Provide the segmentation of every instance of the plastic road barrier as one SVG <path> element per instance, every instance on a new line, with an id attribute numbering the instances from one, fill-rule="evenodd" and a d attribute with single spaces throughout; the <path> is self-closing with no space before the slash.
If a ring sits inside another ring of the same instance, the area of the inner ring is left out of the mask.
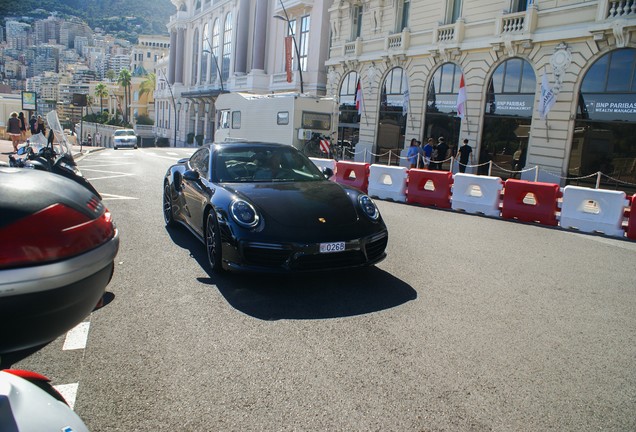
<path id="1" fill-rule="evenodd" d="M 560 223 L 561 227 L 567 229 L 571 228 L 586 232 L 601 232 L 610 236 L 624 237 L 625 233 L 622 226 L 625 210 L 629 205 L 625 192 L 593 189 L 575 186 L 565 186 L 563 194 Z"/>
<path id="2" fill-rule="evenodd" d="M 335 182 L 336 180 L 336 175 L 335 177 L 336 169 L 336 161 L 332 159 L 315 158 L 311 157 L 313 158 L 309 158 L 321 171 L 325 169 L 325 168 L 329 168 L 334 172 L 334 176 L 333 176 L 329 179 Z"/>
<path id="3" fill-rule="evenodd" d="M 451 172 L 416 169 L 411 169 L 408 171 L 407 188 L 407 194 L 406 198 L 408 203 L 415 203 L 427 206 L 435 206 L 439 208 L 451 208 L 451 189 L 453 182 L 453 177 Z"/>
<path id="4" fill-rule="evenodd" d="M 629 215 L 627 228 L 626 233 L 627 237 L 631 239 L 636 239 L 636 194 L 631 197 L 631 205 Z"/>
<path id="5" fill-rule="evenodd" d="M 452 189 L 452 196 L 451 207 L 455 210 L 462 210 L 471 213 L 477 213 L 489 216 L 500 216 L 501 193 L 503 186 L 503 181 L 500 177 L 481 176 L 470 174 L 459 173 L 454 176 L 454 183 Z"/>
<path id="6" fill-rule="evenodd" d="M 370 164 L 366 163 L 343 161 L 338 161 L 336 164 L 336 182 L 354 187 L 366 193 L 368 190 L 368 182 L 369 168 Z"/>
<path id="7" fill-rule="evenodd" d="M 406 167 L 387 166 L 383 165 L 371 164 L 369 170 L 369 175 L 368 194 L 373 197 L 401 202 L 406 202 L 406 193 L 408 170 Z"/>
<path id="8" fill-rule="evenodd" d="M 507 179 L 504 184 L 504 189 L 501 213 L 502 218 L 509 219 L 515 219 L 526 222 L 536 222 L 547 225 L 558 226 L 557 214 L 559 210 L 558 199 L 562 196 L 559 185 L 548 183 L 534 182 L 512 179 Z"/>

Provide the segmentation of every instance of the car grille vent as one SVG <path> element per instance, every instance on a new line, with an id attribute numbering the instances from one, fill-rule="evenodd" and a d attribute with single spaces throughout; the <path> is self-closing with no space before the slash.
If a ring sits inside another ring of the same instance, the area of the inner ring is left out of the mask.
<path id="1" fill-rule="evenodd" d="M 252 265 L 271 267 L 280 267 L 287 261 L 290 255 L 290 250 L 273 249 L 257 247 L 246 247 L 244 250 L 244 256 L 247 262 Z"/>
<path id="2" fill-rule="evenodd" d="M 369 260 L 373 260 L 380 257 L 384 252 L 386 248 L 388 242 L 388 238 L 389 237 L 385 236 L 372 242 L 367 243 L 365 249 L 367 256 Z"/>

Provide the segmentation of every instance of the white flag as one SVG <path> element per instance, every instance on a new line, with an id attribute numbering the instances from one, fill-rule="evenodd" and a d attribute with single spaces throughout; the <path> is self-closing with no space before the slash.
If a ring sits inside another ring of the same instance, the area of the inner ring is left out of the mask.
<path id="1" fill-rule="evenodd" d="M 463 73 L 461 76 L 459 90 L 457 98 L 457 102 L 456 107 L 457 115 L 462 119 L 464 119 L 465 115 L 466 92 L 464 78 Z"/>
<path id="2" fill-rule="evenodd" d="M 556 100 L 556 96 L 552 88 L 550 88 L 545 70 L 544 70 L 542 79 L 541 88 L 541 95 L 538 109 L 541 119 L 545 119 L 548 113 L 554 104 Z"/>
<path id="3" fill-rule="evenodd" d="M 358 79 L 356 89 L 355 98 L 354 96 L 354 101 L 357 111 L 357 112 L 360 116 L 362 113 L 363 108 L 362 101 L 362 96 L 363 98 L 361 86 L 360 79 Z"/>
<path id="4" fill-rule="evenodd" d="M 408 112 L 408 109 L 410 101 L 410 94 L 409 92 L 408 81 L 405 85 L 404 95 L 403 102 L 403 108 L 402 106 L 403 112 L 403 116 L 406 116 Z"/>

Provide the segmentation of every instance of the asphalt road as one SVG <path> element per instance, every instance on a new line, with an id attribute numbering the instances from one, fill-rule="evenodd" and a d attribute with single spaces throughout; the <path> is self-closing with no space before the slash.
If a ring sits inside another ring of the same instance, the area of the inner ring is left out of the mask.
<path id="1" fill-rule="evenodd" d="M 372 269 L 306 277 L 218 276 L 207 273 L 203 246 L 184 229 L 167 230 L 162 220 L 161 183 L 166 167 L 193 149 L 147 149 L 114 151 L 109 149 L 84 157 L 79 166 L 102 194 L 121 231 L 121 246 L 109 292 L 109 304 L 87 317 L 86 348 L 64 349 L 64 336 L 14 366 L 50 375 L 55 385 L 78 390 L 73 399 L 75 409 L 92 431 L 543 431 L 636 431 L 636 242 L 390 202 L 377 202 L 391 232 L 387 259 Z"/>

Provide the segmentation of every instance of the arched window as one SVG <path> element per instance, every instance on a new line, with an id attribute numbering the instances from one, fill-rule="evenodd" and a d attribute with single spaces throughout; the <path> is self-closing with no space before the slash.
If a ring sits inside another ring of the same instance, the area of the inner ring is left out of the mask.
<path id="1" fill-rule="evenodd" d="M 406 116 L 403 115 L 404 93 L 407 87 L 407 78 L 402 68 L 396 67 L 389 71 L 380 87 L 380 97 L 379 116 L 377 144 L 378 161 L 388 161 L 389 155 L 387 154 L 390 150 L 394 157 L 393 162 L 395 162 L 395 155 L 398 155 L 403 147 L 405 131 L 406 131 Z"/>
<path id="2" fill-rule="evenodd" d="M 204 26 L 202 35 L 203 39 L 202 43 L 201 66 L 201 82 L 204 83 L 208 82 L 208 65 L 210 54 L 210 45 L 211 47 L 210 38 L 210 32 L 209 25 L 206 23 Z"/>
<path id="3" fill-rule="evenodd" d="M 512 58 L 502 63 L 496 68 L 489 81 L 486 94 L 485 105 L 485 113 L 480 152 L 481 163 L 485 163 L 489 159 L 494 162 L 492 174 L 504 178 L 510 177 L 510 171 L 522 169 L 525 165 L 525 159 L 529 142 L 529 135 L 537 89 L 536 76 L 533 68 L 526 60 L 519 58 Z M 514 158 L 515 154 L 522 159 Z"/>
<path id="4" fill-rule="evenodd" d="M 357 84 L 359 79 L 358 73 L 353 71 L 346 74 L 340 86 L 339 99 L 339 109 L 338 140 L 341 145 L 352 150 L 359 140 L 359 126 L 360 118 L 355 104 Z"/>
<path id="5" fill-rule="evenodd" d="M 230 66 L 232 46 L 232 14 L 228 13 L 225 19 L 223 37 L 223 46 L 222 63 L 221 67 L 223 80 L 226 81 L 229 77 Z"/>
<path id="6" fill-rule="evenodd" d="M 220 52 L 220 29 L 219 20 L 218 18 L 214 20 L 212 31 L 212 44 L 213 62 L 211 76 L 212 81 L 216 81 L 218 77 L 219 73 L 218 69 L 219 65 L 218 64 Z"/>
<path id="7" fill-rule="evenodd" d="M 199 33 L 198 29 L 194 31 L 193 42 L 193 54 L 192 59 L 193 63 L 192 68 L 192 80 L 191 82 L 193 85 L 197 83 L 199 67 Z"/>
<path id="8" fill-rule="evenodd" d="M 608 177 L 602 176 L 602 182 L 609 186 L 633 192 L 635 188 L 636 176 L 636 109 L 636 49 L 625 48 L 612 51 L 599 58 L 590 68 L 583 79 L 578 99 L 577 113 L 571 148 L 568 172 L 569 176 L 583 176 L 593 174 L 600 171 Z"/>
<path id="9" fill-rule="evenodd" d="M 462 72 L 459 66 L 453 63 L 445 63 L 436 70 L 429 84 L 427 95 L 427 104 L 424 125 L 424 135 L 421 142 L 426 142 L 428 138 L 433 138 L 436 143 L 439 137 L 444 137 L 446 142 L 449 147 L 453 147 L 458 143 L 461 123 L 461 119 L 457 116 L 457 98 Z M 442 169 L 449 169 L 449 165 L 443 165 Z"/>

